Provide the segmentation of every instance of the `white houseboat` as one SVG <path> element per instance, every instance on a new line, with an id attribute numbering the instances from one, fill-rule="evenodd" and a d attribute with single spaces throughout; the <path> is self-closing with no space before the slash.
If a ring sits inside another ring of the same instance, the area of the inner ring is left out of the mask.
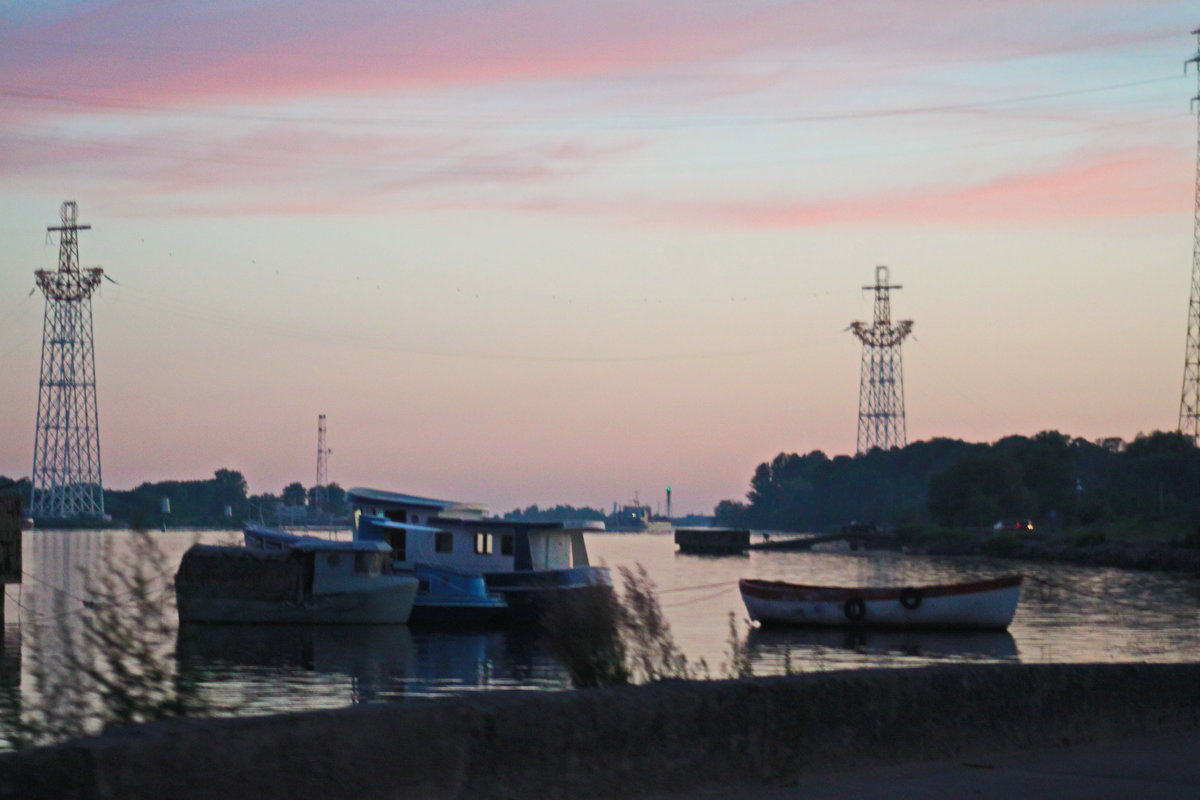
<path id="1" fill-rule="evenodd" d="M 612 586 L 608 568 L 589 565 L 584 535 L 589 525 L 552 522 L 520 522 L 487 518 L 483 506 L 356 487 L 346 494 L 353 508 L 354 541 L 387 543 L 392 549 L 394 569 L 417 572 L 441 571 L 444 576 L 482 577 L 485 592 L 503 598 L 508 620 L 533 617 L 554 594 Z M 414 623 L 447 610 L 418 604 L 414 614 Z M 454 618 L 467 619 L 472 613 L 468 599 L 453 610 Z"/>

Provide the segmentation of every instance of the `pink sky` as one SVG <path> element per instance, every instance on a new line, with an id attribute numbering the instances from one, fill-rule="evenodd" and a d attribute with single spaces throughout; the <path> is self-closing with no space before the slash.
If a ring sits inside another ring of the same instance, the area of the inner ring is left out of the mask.
<path id="1" fill-rule="evenodd" d="M 906 351 L 910 435 L 985 439 L 1052 428 L 1092 438 L 1175 426 L 1190 263 L 1195 126 L 1186 105 L 1196 86 L 1179 68 L 1195 51 L 1193 5 L 1174 0 L 852 3 L 567 2 L 286 4 L 225 0 L 216 3 L 60 2 L 0 10 L 0 375 L 0 474 L 26 475 L 31 465 L 42 298 L 28 296 L 33 270 L 54 265 L 43 232 L 70 198 L 94 229 L 81 237 L 82 258 L 116 277 L 94 301 L 104 467 L 110 487 L 242 468 L 257 492 L 313 479 L 316 414 L 329 414 L 334 480 L 485 500 L 498 510 L 533 502 L 605 505 L 675 486 L 676 507 L 696 512 L 743 493 L 754 466 L 781 451 L 853 449 L 859 352 L 844 326 L 870 314 L 859 288 L 883 262 L 903 284 L 896 315 L 917 320 L 917 340 Z"/>

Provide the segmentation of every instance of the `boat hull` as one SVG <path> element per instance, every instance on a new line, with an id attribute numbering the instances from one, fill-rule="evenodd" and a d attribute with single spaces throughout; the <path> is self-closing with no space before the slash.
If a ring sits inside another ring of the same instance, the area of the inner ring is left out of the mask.
<path id="1" fill-rule="evenodd" d="M 509 617 L 509 607 L 504 598 L 489 591 L 482 575 L 468 573 L 428 564 L 417 564 L 414 571 L 420 583 L 410 621 L 410 625 L 451 626 L 455 627 L 488 626 L 503 622 Z"/>
<path id="2" fill-rule="evenodd" d="M 586 566 L 554 570 L 538 570 L 490 573 L 483 574 L 489 591 L 503 597 L 507 605 L 509 622 L 535 619 L 558 598 L 580 592 L 593 591 L 598 587 L 612 588 L 611 576 L 607 567 Z"/>
<path id="3" fill-rule="evenodd" d="M 810 586 L 774 581 L 743 579 L 738 583 L 750 618 L 763 624 L 825 627 L 933 628 L 948 629 L 1005 629 L 1012 621 L 1019 598 L 1022 576 L 1011 575 L 994 579 L 967 583 L 906 587 L 866 587 L 862 588 Z"/>
<path id="4" fill-rule="evenodd" d="M 176 594 L 180 621 L 186 623 L 255 624 L 405 624 L 409 620 L 417 589 L 417 579 L 400 580 L 394 585 L 365 591 L 313 596 L 297 603 L 280 601 Z"/>
<path id="5" fill-rule="evenodd" d="M 506 602 L 490 605 L 482 605 L 476 602 L 453 603 L 442 598 L 418 597 L 408 624 L 417 628 L 421 626 L 463 628 L 498 626 L 503 624 L 510 618 L 510 610 Z"/>
<path id="6" fill-rule="evenodd" d="M 417 577 L 379 574 L 370 570 L 369 559 L 362 564 L 368 569 L 359 573 L 359 555 L 373 555 L 369 550 L 358 551 L 345 547 L 319 551 L 298 549 L 316 546 L 311 542 L 274 551 L 248 548 L 195 544 L 184 554 L 175 577 L 176 602 L 181 623 L 289 624 L 405 624 L 411 613 L 419 583 Z M 330 576 L 323 571 L 339 567 L 343 574 Z"/>

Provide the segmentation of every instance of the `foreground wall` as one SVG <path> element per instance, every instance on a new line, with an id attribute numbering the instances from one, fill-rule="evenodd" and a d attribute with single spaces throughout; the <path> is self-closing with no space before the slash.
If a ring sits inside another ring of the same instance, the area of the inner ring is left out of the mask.
<path id="1" fill-rule="evenodd" d="M 1013 664 L 854 671 L 738 681 L 670 682 L 646 687 L 578 692 L 493 694 L 410 706 L 383 705 L 251 719 L 193 720 L 143 726 L 98 738 L 0 756 L 0 798 L 250 798 L 254 800 L 417 798 L 621 797 L 715 782 L 784 781 L 797 774 L 910 760 L 957 758 L 998 751 L 1091 742 L 1200 727 L 1200 665 L 1023 665 Z"/>

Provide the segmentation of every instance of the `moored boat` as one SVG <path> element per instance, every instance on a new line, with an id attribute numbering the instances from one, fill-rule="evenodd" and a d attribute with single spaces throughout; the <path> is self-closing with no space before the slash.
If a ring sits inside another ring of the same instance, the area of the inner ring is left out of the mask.
<path id="1" fill-rule="evenodd" d="M 409 623 L 414 625 L 451 623 L 474 625 L 485 625 L 503 620 L 507 616 L 508 606 L 503 597 L 487 590 L 486 583 L 481 575 L 415 561 L 408 570 L 400 563 L 400 574 L 415 576 L 419 582 Z M 245 547 L 256 550 L 275 551 L 287 550 L 313 538 L 257 525 L 248 525 L 244 530 Z M 387 570 L 396 573 L 397 567 L 391 556 L 391 546 L 381 542 L 364 540 L 363 546 L 388 548 Z"/>
<path id="2" fill-rule="evenodd" d="M 391 546 L 395 570 L 443 570 L 464 577 L 482 577 L 484 594 L 475 610 L 491 619 L 496 612 L 488 596 L 500 596 L 506 606 L 505 621 L 534 619 L 552 598 L 563 593 L 612 585 L 608 569 L 590 565 L 583 534 L 590 526 L 553 522 L 524 522 L 487 518 L 483 506 L 355 487 L 346 494 L 353 508 L 354 540 L 385 542 Z M 414 613 L 414 624 L 432 617 L 438 610 L 431 606 L 437 599 L 430 593 L 427 607 L 419 603 Z M 453 612 L 453 619 L 470 622 L 471 604 L 465 600 Z"/>
<path id="3" fill-rule="evenodd" d="M 802 585 L 779 581 L 744 579 L 738 582 L 741 594 L 751 619 L 764 624 L 782 624 L 802 626 L 920 627 L 925 628 L 1006 629 L 1015 615 L 1023 577 L 1018 574 L 965 583 L 899 587 L 839 587 Z"/>
<path id="4" fill-rule="evenodd" d="M 183 556 L 175 580 L 179 618 L 182 623 L 405 624 L 409 618 L 419 583 L 415 576 L 390 574 L 390 548 L 379 542 L 336 542 L 307 537 L 293 537 L 296 541 L 265 543 L 262 548 L 194 544 Z"/>

